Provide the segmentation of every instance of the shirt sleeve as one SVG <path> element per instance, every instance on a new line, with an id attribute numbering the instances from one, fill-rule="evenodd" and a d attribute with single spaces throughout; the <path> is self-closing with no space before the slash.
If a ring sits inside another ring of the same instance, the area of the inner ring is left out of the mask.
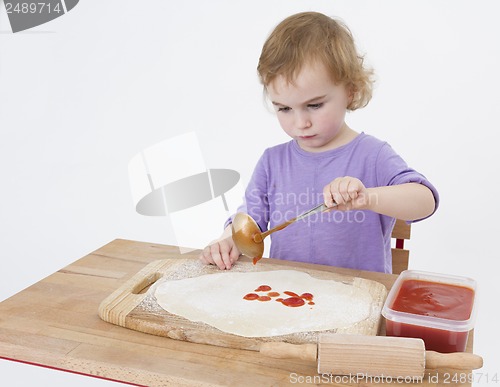
<path id="1" fill-rule="evenodd" d="M 432 183 L 431 184 L 424 175 L 409 167 L 405 161 L 395 152 L 389 144 L 384 143 L 379 152 L 377 158 L 376 166 L 377 182 L 379 186 L 385 186 L 398 185 L 408 183 L 418 183 L 424 185 L 430 189 L 434 197 L 435 203 L 435 207 L 433 213 L 426 217 L 412 221 L 413 222 L 419 221 L 430 217 L 437 209 L 439 205 L 439 195 L 437 190 Z"/>
<path id="2" fill-rule="evenodd" d="M 268 229 L 269 215 L 268 184 L 269 162 L 268 151 L 266 150 L 257 163 L 245 192 L 245 198 L 243 203 L 238 207 L 237 212 L 244 212 L 251 216 L 257 223 L 262 232 Z M 235 214 L 234 214 L 224 223 L 224 228 L 231 224 Z"/>

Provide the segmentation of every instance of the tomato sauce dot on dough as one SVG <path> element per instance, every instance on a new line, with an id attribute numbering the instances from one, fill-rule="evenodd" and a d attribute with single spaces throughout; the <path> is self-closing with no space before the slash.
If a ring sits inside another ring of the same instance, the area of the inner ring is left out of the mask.
<path id="1" fill-rule="evenodd" d="M 298 297 L 291 297 L 284 299 L 282 302 L 283 305 L 290 307 L 299 307 L 304 305 L 305 303 L 305 302 L 302 298 Z"/>
<path id="2" fill-rule="evenodd" d="M 254 293 L 250 293 L 246 295 L 243 298 L 243 299 L 248 300 L 255 300 L 259 298 L 259 295 L 258 295 Z"/>
<path id="3" fill-rule="evenodd" d="M 314 296 L 310 293 L 304 293 L 300 295 L 300 298 L 302 298 L 307 301 L 312 301 L 313 297 Z"/>
<path id="4" fill-rule="evenodd" d="M 270 286 L 266 285 L 262 285 L 260 286 L 256 289 L 255 290 L 256 292 L 265 291 L 270 291 L 272 288 Z"/>

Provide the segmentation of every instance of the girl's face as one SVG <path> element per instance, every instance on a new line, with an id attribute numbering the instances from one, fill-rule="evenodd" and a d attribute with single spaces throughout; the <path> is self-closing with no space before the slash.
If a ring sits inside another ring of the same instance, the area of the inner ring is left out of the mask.
<path id="1" fill-rule="evenodd" d="M 279 122 L 284 131 L 291 137 L 296 140 L 302 149 L 311 152 L 320 152 L 335 148 L 341 145 L 342 134 L 348 129 L 344 121 L 346 110 L 351 97 L 344 86 L 333 83 L 326 70 L 322 64 L 305 65 L 292 84 L 287 82 L 282 76 L 277 77 L 267 88 L 268 94 L 276 110 Z"/>

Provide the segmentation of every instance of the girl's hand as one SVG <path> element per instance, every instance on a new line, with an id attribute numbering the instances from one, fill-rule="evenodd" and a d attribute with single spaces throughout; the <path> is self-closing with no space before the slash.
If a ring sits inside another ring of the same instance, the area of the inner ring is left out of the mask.
<path id="1" fill-rule="evenodd" d="M 234 263 L 238 260 L 240 253 L 232 239 L 231 232 L 231 225 L 229 225 L 221 236 L 221 237 L 209 243 L 202 251 L 199 258 L 204 264 L 210 264 L 218 266 L 220 270 L 230 269 Z"/>
<path id="2" fill-rule="evenodd" d="M 368 193 L 367 189 L 359 179 L 352 177 L 347 176 L 334 179 L 333 181 L 324 187 L 323 191 L 326 207 L 333 208 L 335 203 L 337 204 L 336 209 L 344 211 L 355 209 L 367 209 L 368 205 Z"/>

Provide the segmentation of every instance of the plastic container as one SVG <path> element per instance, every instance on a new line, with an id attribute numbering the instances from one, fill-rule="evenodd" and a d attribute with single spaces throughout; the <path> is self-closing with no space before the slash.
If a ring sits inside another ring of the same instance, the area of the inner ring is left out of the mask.
<path id="1" fill-rule="evenodd" d="M 389 293 L 382 310 L 382 314 L 386 320 L 386 336 L 414 337 L 423 339 L 427 350 L 432 350 L 445 353 L 465 351 L 469 332 L 474 326 L 476 311 L 476 303 L 477 285 L 476 281 L 470 278 L 413 270 L 406 270 L 401 273 Z"/>

